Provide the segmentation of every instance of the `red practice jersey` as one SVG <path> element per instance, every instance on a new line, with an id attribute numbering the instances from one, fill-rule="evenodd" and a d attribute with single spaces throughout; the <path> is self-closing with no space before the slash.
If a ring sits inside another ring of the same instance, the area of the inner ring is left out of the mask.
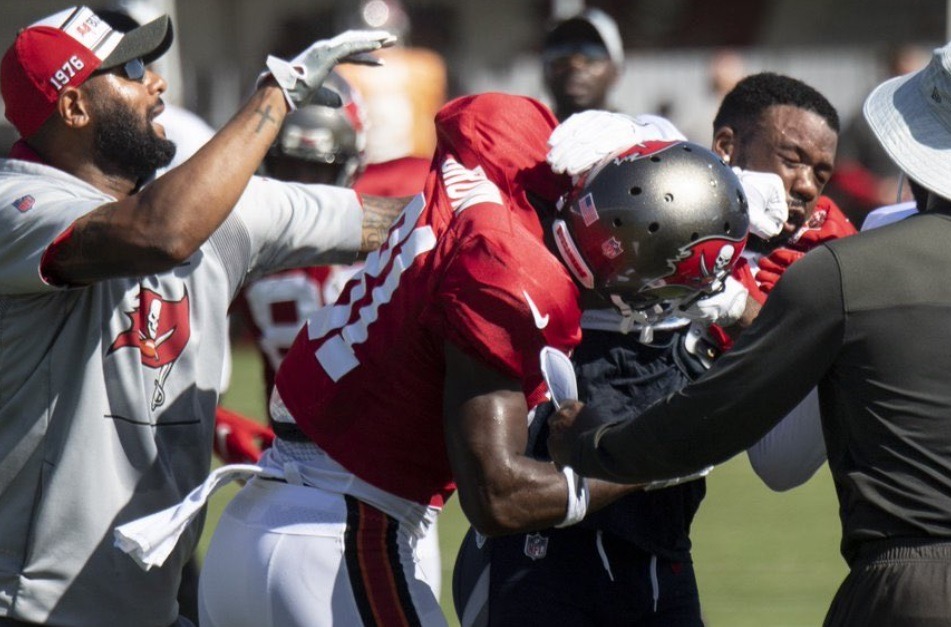
<path id="1" fill-rule="evenodd" d="M 362 264 L 349 265 L 337 265 L 292 269 L 257 279 L 244 289 L 235 303 L 236 309 L 247 323 L 263 359 L 265 384 L 268 396 L 273 388 L 276 371 L 304 322 L 315 314 L 319 308 L 335 302 L 346 282 L 358 271 Z M 353 186 L 358 193 L 392 197 L 411 196 L 423 191 L 430 169 L 430 159 L 406 157 L 378 164 L 371 164 Z"/>
<path id="2" fill-rule="evenodd" d="M 443 107 L 436 119 L 439 146 L 423 193 L 409 204 L 393 226 L 384 247 L 369 256 L 363 269 L 347 284 L 335 306 L 325 308 L 301 330 L 277 375 L 277 390 L 300 429 L 335 460 L 366 482 L 405 499 L 439 507 L 455 488 L 445 447 L 443 423 L 444 345 L 446 341 L 502 374 L 520 381 L 530 408 L 543 401 L 547 391 L 540 371 L 539 350 L 546 345 L 568 352 L 580 341 L 578 290 L 565 268 L 545 246 L 537 212 L 528 201 L 528 194 L 550 204 L 568 189 L 569 179 L 552 174 L 545 161 L 546 141 L 557 121 L 548 109 L 532 99 L 495 94 L 459 98 Z"/>

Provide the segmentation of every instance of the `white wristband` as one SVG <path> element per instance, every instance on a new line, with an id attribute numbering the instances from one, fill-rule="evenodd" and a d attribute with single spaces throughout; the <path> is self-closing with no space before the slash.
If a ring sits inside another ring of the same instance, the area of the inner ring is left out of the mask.
<path id="1" fill-rule="evenodd" d="M 590 500 L 590 492 L 587 478 L 577 475 L 571 467 L 567 466 L 562 469 L 562 473 L 566 477 L 568 494 L 567 513 L 563 521 L 555 527 L 561 528 L 573 525 L 584 519 Z"/>

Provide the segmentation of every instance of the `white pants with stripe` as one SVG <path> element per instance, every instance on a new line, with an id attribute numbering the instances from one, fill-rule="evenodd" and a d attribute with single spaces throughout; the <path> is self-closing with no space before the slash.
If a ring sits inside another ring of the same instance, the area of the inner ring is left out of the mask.
<path id="1" fill-rule="evenodd" d="M 263 627 L 393 625 L 443 626 L 447 625 L 426 573 L 416 557 L 416 537 L 410 527 L 355 498 L 317 488 L 256 478 L 247 484 L 226 507 L 214 533 L 200 576 L 200 622 L 203 627 Z"/>

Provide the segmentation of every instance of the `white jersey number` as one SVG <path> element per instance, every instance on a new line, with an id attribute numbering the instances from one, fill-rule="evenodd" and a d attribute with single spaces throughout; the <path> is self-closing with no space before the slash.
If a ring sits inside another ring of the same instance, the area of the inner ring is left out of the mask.
<path id="1" fill-rule="evenodd" d="M 281 274 L 270 276 L 254 281 L 245 292 L 252 320 L 260 331 L 258 346 L 267 359 L 271 367 L 276 371 L 305 321 L 313 317 L 321 307 L 335 302 L 345 284 L 360 268 L 351 266 L 333 266 L 327 278 L 321 283 L 310 276 L 300 272 Z"/>
<path id="2" fill-rule="evenodd" d="M 404 208 L 400 226 L 391 230 L 387 242 L 378 250 L 370 254 L 366 260 L 364 269 L 354 277 L 358 282 L 350 292 L 350 302 L 321 309 L 308 322 L 308 337 L 312 340 L 327 338 L 315 352 L 317 361 L 332 380 L 337 381 L 360 364 L 352 347 L 366 341 L 369 327 L 377 318 L 379 307 L 389 302 L 399 283 L 402 273 L 411 266 L 415 258 L 433 249 L 436 244 L 436 238 L 431 226 L 416 227 L 417 223 L 426 205 L 421 193 Z M 358 319 L 348 324 L 354 306 L 362 301 L 369 290 L 371 294 L 370 302 L 360 307 Z M 399 248 L 399 253 L 393 259 L 393 250 Z"/>

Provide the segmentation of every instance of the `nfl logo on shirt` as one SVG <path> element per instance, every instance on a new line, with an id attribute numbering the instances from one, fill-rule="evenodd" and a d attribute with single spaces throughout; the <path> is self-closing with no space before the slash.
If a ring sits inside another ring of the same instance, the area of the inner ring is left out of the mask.
<path id="1" fill-rule="evenodd" d="M 548 538 L 538 533 L 526 534 L 524 549 L 524 554 L 533 560 L 543 559 L 547 554 Z"/>

